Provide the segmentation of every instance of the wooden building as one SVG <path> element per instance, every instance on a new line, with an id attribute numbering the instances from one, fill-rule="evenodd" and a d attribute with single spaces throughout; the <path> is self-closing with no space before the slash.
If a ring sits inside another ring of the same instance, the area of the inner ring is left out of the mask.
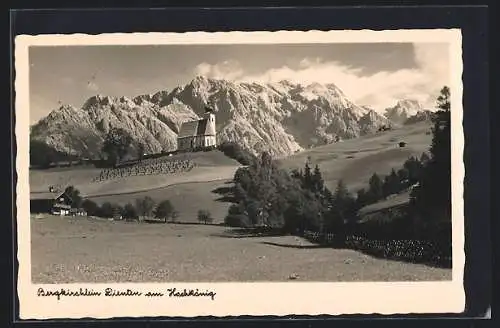
<path id="1" fill-rule="evenodd" d="M 50 213 L 56 215 L 69 215 L 80 211 L 72 210 L 73 201 L 68 195 L 64 193 L 44 192 L 34 192 L 30 194 L 30 213 Z"/>

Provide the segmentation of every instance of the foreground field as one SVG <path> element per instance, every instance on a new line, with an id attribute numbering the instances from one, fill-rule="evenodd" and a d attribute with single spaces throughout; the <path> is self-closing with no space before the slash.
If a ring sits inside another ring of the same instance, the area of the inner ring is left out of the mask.
<path id="1" fill-rule="evenodd" d="M 420 265 L 377 259 L 352 250 L 339 250 L 328 248 L 319 248 L 304 240 L 290 236 L 275 237 L 230 238 L 226 228 L 219 226 L 164 224 L 145 224 L 117 222 L 87 218 L 64 218 L 52 216 L 31 216 L 31 245 L 32 279 L 34 283 L 123 282 L 157 282 L 180 281 L 188 282 L 267 281 L 289 281 L 290 275 L 298 275 L 297 281 L 423 281 L 451 279 L 451 270 L 435 268 Z"/>
<path id="2" fill-rule="evenodd" d="M 432 140 L 430 132 L 431 125 L 425 121 L 415 124 L 406 126 L 391 131 L 370 135 L 333 144 L 314 148 L 280 160 L 279 162 L 282 167 L 289 169 L 295 168 L 302 169 L 308 157 L 310 157 L 313 165 L 318 164 L 320 168 L 327 187 L 333 191 L 339 179 L 343 179 L 350 190 L 354 192 L 358 189 L 366 186 L 371 175 L 375 172 L 384 175 L 390 173 L 391 169 L 399 169 L 410 156 L 420 157 L 422 153 L 428 151 Z M 402 148 L 397 144 L 402 141 L 406 142 L 406 146 Z"/>

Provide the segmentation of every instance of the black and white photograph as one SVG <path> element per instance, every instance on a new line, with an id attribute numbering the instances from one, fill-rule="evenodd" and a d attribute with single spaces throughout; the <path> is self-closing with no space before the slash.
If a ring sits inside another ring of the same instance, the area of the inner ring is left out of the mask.
<path id="1" fill-rule="evenodd" d="M 123 306 L 131 307 L 126 316 L 140 315 L 213 314 L 246 314 L 244 306 L 230 312 L 242 293 L 271 293 L 268 298 L 249 301 L 258 314 L 279 314 L 327 312 L 325 303 L 314 308 L 311 300 L 332 304 L 341 293 L 363 294 L 364 301 L 352 295 L 339 304 L 339 313 L 389 313 L 380 298 L 383 294 L 396 312 L 432 312 L 431 303 L 459 312 L 463 306 L 463 157 L 460 30 L 398 30 L 392 31 L 267 32 L 156 34 L 20 36 L 16 40 L 17 173 L 19 177 L 17 190 L 19 283 L 21 310 L 33 317 L 46 316 L 62 307 L 66 317 L 116 317 Z M 142 297 L 151 287 L 166 297 L 165 304 Z M 302 293 L 304 298 L 294 301 L 285 293 Z M 276 305 L 272 297 L 291 302 L 290 306 Z M 109 305 L 110 314 L 100 314 L 103 302 Z M 334 295 L 317 296 L 329 287 Z M 173 295 L 183 299 L 171 305 Z M 91 305 L 78 308 L 79 301 Z M 361 304 L 372 301 L 373 308 Z"/>

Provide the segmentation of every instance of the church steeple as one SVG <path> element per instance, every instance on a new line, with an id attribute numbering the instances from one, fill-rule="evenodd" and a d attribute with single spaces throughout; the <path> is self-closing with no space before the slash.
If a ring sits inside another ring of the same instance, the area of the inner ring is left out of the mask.
<path id="1" fill-rule="evenodd" d="M 204 116 L 207 120 L 207 131 L 209 131 L 209 134 L 215 136 L 216 134 L 215 112 L 213 108 L 209 102 L 206 106 L 205 104 L 205 111 Z"/>

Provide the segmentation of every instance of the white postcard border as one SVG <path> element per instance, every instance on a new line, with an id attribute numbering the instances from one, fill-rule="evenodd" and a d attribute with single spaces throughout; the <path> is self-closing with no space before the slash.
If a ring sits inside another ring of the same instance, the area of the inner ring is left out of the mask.
<path id="1" fill-rule="evenodd" d="M 442 313 L 458 313 L 463 311 L 465 306 L 465 295 L 463 287 L 463 272 L 465 263 L 463 185 L 465 171 L 463 161 L 464 139 L 462 123 L 462 65 L 461 31 L 457 29 L 428 29 L 430 30 L 333 31 L 224 32 L 152 33 L 120 33 L 93 35 L 84 34 L 19 36 L 15 37 L 15 116 L 17 186 L 16 190 L 18 253 L 18 293 L 21 319 L 137 317 L 154 316 L 181 317 L 210 316 L 269 315 L 367 314 Z M 450 82 L 452 110 L 452 186 L 453 266 L 452 281 L 434 282 L 396 282 L 330 283 L 308 282 L 232 283 L 181 283 L 121 284 L 76 284 L 42 285 L 31 283 L 29 190 L 29 68 L 28 47 L 32 46 L 180 44 L 223 44 L 328 43 L 344 43 L 397 42 L 419 42 L 424 43 L 447 42 L 450 46 Z M 37 297 L 37 290 L 41 287 L 53 289 L 67 288 L 75 290 L 82 288 L 101 290 L 105 288 L 163 291 L 168 288 L 210 290 L 216 292 L 215 301 L 208 298 L 194 298 L 98 297 L 63 297 L 59 300 L 55 297 Z"/>

